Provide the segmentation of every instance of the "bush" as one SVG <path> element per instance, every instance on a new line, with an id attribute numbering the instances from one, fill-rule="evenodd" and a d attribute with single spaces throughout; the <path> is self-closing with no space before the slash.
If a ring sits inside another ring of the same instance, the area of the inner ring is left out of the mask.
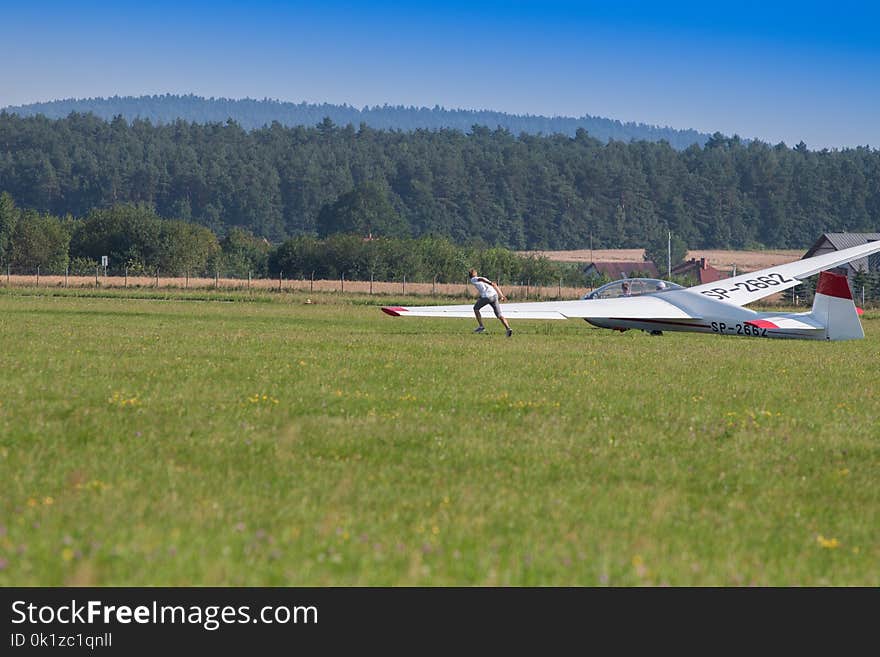
<path id="1" fill-rule="evenodd" d="M 69 263 L 69 274 L 75 276 L 83 276 L 94 275 L 99 263 L 93 259 L 80 257 L 76 257 L 71 259 Z"/>
<path id="2" fill-rule="evenodd" d="M 23 213 L 16 226 L 13 235 L 10 261 L 13 268 L 23 271 L 35 270 L 38 266 L 43 272 L 64 273 L 68 264 L 70 235 L 63 227 L 59 219 L 50 215 L 39 215 L 31 210 Z"/>

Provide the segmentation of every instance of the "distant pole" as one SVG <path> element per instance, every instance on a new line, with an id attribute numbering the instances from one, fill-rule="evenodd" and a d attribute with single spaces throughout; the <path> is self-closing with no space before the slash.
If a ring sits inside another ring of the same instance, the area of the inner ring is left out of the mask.
<path id="1" fill-rule="evenodd" d="M 865 302 L 865 287 L 863 284 L 861 294 L 861 303 L 864 308 Z"/>
<path id="2" fill-rule="evenodd" d="M 251 285 L 251 272 L 249 269 L 248 273 L 248 277 L 247 286 L 248 291 L 250 291 Z"/>
<path id="3" fill-rule="evenodd" d="M 66 266 L 65 271 L 64 287 L 67 288 L 68 286 L 69 266 L 70 265 Z"/>
<path id="4" fill-rule="evenodd" d="M 343 292 L 344 292 L 344 272 L 342 272 L 341 275 L 341 287 L 340 291 Z"/>
<path id="5" fill-rule="evenodd" d="M 159 270 L 160 269 L 156 268 L 155 280 L 157 290 L 159 287 Z"/>
<path id="6" fill-rule="evenodd" d="M 314 271 L 311 272 L 310 283 L 310 293 L 313 292 L 314 275 Z"/>
<path id="7" fill-rule="evenodd" d="M 527 279 L 526 286 L 526 298 L 528 299 L 530 292 L 530 279 Z"/>
<path id="8" fill-rule="evenodd" d="M 406 277 L 404 273 L 402 281 L 403 286 L 402 288 L 402 292 L 405 296 L 406 292 Z"/>
<path id="9" fill-rule="evenodd" d="M 671 231 L 669 231 L 668 234 L 667 262 L 668 267 L 667 268 L 667 279 L 671 279 Z"/>
<path id="10" fill-rule="evenodd" d="M 7 264 L 6 281 L 8 287 L 10 284 L 10 266 L 11 265 Z"/>
<path id="11" fill-rule="evenodd" d="M 432 281 L 432 296 L 436 296 L 436 283 L 437 277 L 435 274 Z"/>
<path id="12" fill-rule="evenodd" d="M 219 289 L 219 270 L 215 270 L 215 289 Z"/>
<path id="13" fill-rule="evenodd" d="M 40 266 L 38 264 L 36 271 L 36 286 L 39 287 L 40 270 Z"/>
<path id="14" fill-rule="evenodd" d="M 127 283 L 128 275 L 127 270 L 127 266 L 126 264 L 124 271 L 124 287 L 127 288 Z"/>
<path id="15" fill-rule="evenodd" d="M 283 282 L 282 284 L 283 278 L 283 271 L 279 271 L 279 292 L 283 291 Z"/>
<path id="16" fill-rule="evenodd" d="M 372 272 L 370 273 L 370 277 L 369 294 L 372 295 L 373 293 L 373 284 L 374 276 Z"/>
<path id="17" fill-rule="evenodd" d="M 99 287 L 99 266 L 96 265 L 95 274 L 95 283 L 96 287 Z"/>
<path id="18" fill-rule="evenodd" d="M 562 280 L 560 277 L 558 287 L 558 297 L 561 298 L 561 286 Z"/>
<path id="19" fill-rule="evenodd" d="M 188 274 L 189 274 L 188 270 L 186 270 L 185 275 L 185 289 L 188 289 Z"/>
<path id="20" fill-rule="evenodd" d="M 591 232 L 590 237 L 590 263 L 594 262 L 593 249 L 593 237 Z"/>

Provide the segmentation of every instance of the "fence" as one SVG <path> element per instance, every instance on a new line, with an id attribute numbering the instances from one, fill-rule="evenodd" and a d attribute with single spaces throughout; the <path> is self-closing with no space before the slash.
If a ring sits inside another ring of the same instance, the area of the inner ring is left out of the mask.
<path id="1" fill-rule="evenodd" d="M 42 273 L 37 267 L 31 272 L 7 268 L 0 279 L 0 285 L 8 287 L 64 288 L 177 289 L 270 292 L 312 292 L 407 296 L 473 296 L 474 288 L 467 280 L 460 283 L 412 282 L 403 277 L 400 281 L 350 280 L 341 277 L 337 280 L 285 278 L 283 273 L 276 278 L 239 278 L 221 275 L 218 271 L 214 277 L 162 276 L 159 270 L 152 276 L 104 275 L 101 269 L 93 275 L 75 275 L 68 273 Z M 535 286 L 526 282 L 498 283 L 508 299 L 575 299 L 592 290 L 590 287 L 577 288 L 563 285 L 561 281 L 554 286 Z"/>

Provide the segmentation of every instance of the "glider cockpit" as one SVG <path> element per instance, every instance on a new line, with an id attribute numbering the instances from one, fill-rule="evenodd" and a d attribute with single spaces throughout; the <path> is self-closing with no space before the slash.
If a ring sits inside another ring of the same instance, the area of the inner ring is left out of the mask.
<path id="1" fill-rule="evenodd" d="M 660 293 L 672 290 L 683 289 L 681 285 L 668 281 L 650 278 L 625 278 L 610 282 L 584 295 L 581 299 L 610 299 L 631 296 L 638 296 L 653 293 Z"/>

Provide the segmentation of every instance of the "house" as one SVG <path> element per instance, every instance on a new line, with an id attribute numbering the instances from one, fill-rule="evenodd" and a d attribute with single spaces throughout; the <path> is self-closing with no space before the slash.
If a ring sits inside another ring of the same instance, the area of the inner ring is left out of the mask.
<path id="1" fill-rule="evenodd" d="M 592 262 L 584 268 L 584 272 L 588 279 L 594 277 L 598 278 L 603 276 L 613 280 L 622 278 L 641 277 L 645 277 L 658 278 L 658 270 L 654 263 L 650 261 L 637 261 L 633 262 L 621 261 L 614 262 Z"/>
<path id="2" fill-rule="evenodd" d="M 802 259 L 836 251 L 874 241 L 880 240 L 880 233 L 824 233 L 805 254 Z M 838 268 L 847 275 L 851 283 L 854 275 L 862 268 L 867 272 L 875 272 L 880 271 L 880 253 L 868 257 L 852 261 Z"/>
<path id="3" fill-rule="evenodd" d="M 693 278 L 699 284 L 714 282 L 722 279 L 727 278 L 727 274 L 711 266 L 705 258 L 691 258 L 691 259 L 673 266 L 670 272 L 675 276 Z"/>

